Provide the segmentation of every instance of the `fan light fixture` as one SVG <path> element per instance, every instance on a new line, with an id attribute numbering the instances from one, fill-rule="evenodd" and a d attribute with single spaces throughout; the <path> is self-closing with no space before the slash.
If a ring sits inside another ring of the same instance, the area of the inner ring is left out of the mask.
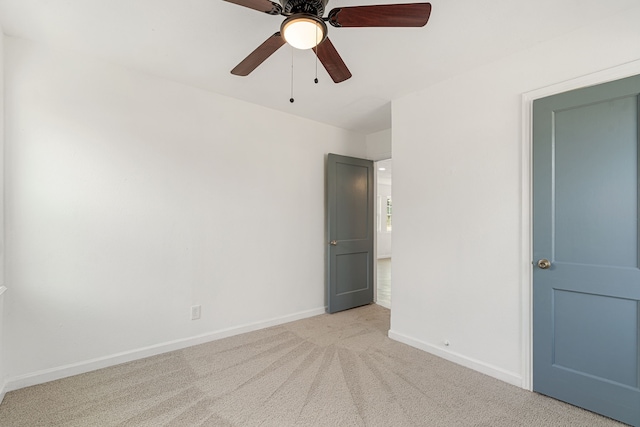
<path id="1" fill-rule="evenodd" d="M 286 19 L 281 26 L 281 33 L 286 42 L 295 48 L 300 49 L 310 49 L 315 47 L 325 39 L 327 33 L 327 29 L 326 25 L 322 19 L 312 15 L 304 14 L 295 14 Z"/>

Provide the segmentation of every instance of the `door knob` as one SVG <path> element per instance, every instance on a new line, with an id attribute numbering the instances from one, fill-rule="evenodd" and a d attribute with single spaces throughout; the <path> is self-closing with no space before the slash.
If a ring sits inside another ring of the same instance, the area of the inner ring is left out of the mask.
<path id="1" fill-rule="evenodd" d="M 537 266 L 541 269 L 549 269 L 551 265 L 551 262 L 547 259 L 541 259 L 537 262 Z"/>
<path id="2" fill-rule="evenodd" d="M 332 240 L 330 243 L 330 245 L 335 246 L 337 246 L 338 242 L 337 240 Z"/>

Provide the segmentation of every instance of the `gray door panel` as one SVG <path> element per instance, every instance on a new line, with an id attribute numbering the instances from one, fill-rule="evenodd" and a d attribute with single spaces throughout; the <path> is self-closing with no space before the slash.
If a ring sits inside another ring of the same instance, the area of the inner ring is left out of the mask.
<path id="1" fill-rule="evenodd" d="M 328 269 L 327 278 L 328 312 L 333 313 L 373 302 L 373 162 L 367 160 L 329 154 L 327 161 L 327 191 Z"/>
<path id="2" fill-rule="evenodd" d="M 533 313 L 534 390 L 636 426 L 640 426 L 640 277 L 638 243 L 638 143 L 640 76 L 548 97 L 534 102 L 533 169 L 533 260 L 549 259 L 552 266 L 546 270 L 534 266 Z"/>

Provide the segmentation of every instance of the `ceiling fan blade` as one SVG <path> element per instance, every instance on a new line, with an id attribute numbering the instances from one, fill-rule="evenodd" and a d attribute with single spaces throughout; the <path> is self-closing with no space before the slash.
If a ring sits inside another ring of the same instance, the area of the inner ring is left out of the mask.
<path id="1" fill-rule="evenodd" d="M 339 83 L 350 78 L 352 75 L 328 37 L 324 42 L 314 48 L 313 49 L 322 64 L 335 83 Z"/>
<path id="2" fill-rule="evenodd" d="M 247 76 L 270 56 L 278 50 L 281 46 L 285 44 L 285 40 L 281 35 L 279 31 L 270 37 L 250 54 L 231 71 L 232 74 L 240 76 Z"/>
<path id="3" fill-rule="evenodd" d="M 266 13 L 272 15 L 279 15 L 282 11 L 282 7 L 278 4 L 272 2 L 268 0 L 225 0 L 225 1 L 249 8 Z"/>
<path id="4" fill-rule="evenodd" d="M 414 3 L 412 4 L 401 4 L 358 6 L 336 8 L 330 11 L 328 18 L 328 22 L 335 27 L 421 27 L 427 24 L 431 11 L 431 3 Z"/>

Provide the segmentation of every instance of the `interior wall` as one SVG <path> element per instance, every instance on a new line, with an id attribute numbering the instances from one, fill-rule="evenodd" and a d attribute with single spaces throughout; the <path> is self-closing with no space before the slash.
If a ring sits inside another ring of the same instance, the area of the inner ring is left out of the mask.
<path id="1" fill-rule="evenodd" d="M 4 322 L 4 295 L 6 288 L 4 285 L 4 194 L 4 38 L 2 26 L 0 24 L 0 403 L 4 397 L 5 379 L 5 370 L 3 356 L 4 340 L 3 342 Z"/>
<path id="2" fill-rule="evenodd" d="M 392 254 L 392 231 L 387 230 L 386 219 L 387 218 L 386 213 L 387 212 L 386 203 L 387 198 L 391 196 L 392 187 L 391 184 L 378 182 L 377 183 L 377 215 L 378 221 L 377 228 L 377 239 L 376 243 L 377 249 L 377 258 L 391 258 Z"/>
<path id="3" fill-rule="evenodd" d="M 367 159 L 376 161 L 381 160 L 390 159 L 392 156 L 392 133 L 391 129 L 388 129 L 370 134 L 366 136 L 366 151 Z"/>
<path id="4" fill-rule="evenodd" d="M 57 370 L 71 373 L 122 360 L 117 357 L 145 349 L 155 353 L 193 338 L 215 336 L 250 325 L 263 325 L 325 312 L 325 157 L 328 152 L 359 157 L 366 156 L 365 136 L 110 65 L 97 59 L 54 50 L 9 36 L 6 40 L 6 194 L 7 252 L 6 367 L 14 388 L 47 379 L 46 374 Z M 201 320 L 190 320 L 192 305 L 201 305 Z"/>
<path id="5" fill-rule="evenodd" d="M 528 212 L 523 211 L 525 189 L 529 186 L 528 177 L 523 182 L 523 157 L 522 116 L 522 95 L 530 91 L 640 59 L 640 6 L 626 11 L 509 57 L 474 70 L 393 102 L 394 212 L 393 273 L 391 337 L 515 384 L 526 386 L 529 373 L 525 351 L 528 335 L 526 315 L 527 288 L 529 267 L 523 259 L 524 230 L 528 230 Z"/>
<path id="6" fill-rule="evenodd" d="M 5 274 L 4 276 L 5 264 L 4 235 L 4 35 L 2 26 L 0 26 L 0 287 L 4 287 Z"/>

